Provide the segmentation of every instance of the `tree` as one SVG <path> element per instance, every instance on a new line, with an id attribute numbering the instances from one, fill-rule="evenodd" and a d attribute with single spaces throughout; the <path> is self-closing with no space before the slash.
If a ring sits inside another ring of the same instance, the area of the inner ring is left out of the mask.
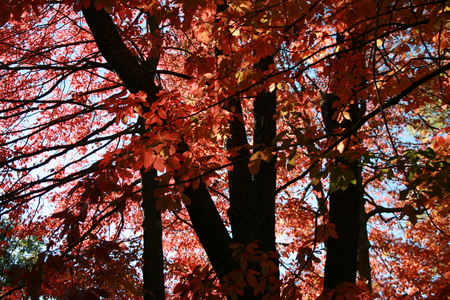
<path id="1" fill-rule="evenodd" d="M 10 276 L 15 280 L 19 279 L 12 276 L 16 275 L 19 276 L 25 273 L 23 270 L 30 269 L 35 262 L 34 260 L 29 258 L 35 257 L 39 254 L 44 243 L 36 236 L 27 236 L 22 239 L 13 238 L 9 238 L 9 233 L 12 228 L 20 226 L 19 224 L 15 224 L 9 220 L 3 218 L 0 222 L 0 239 L 2 242 L 2 251 L 0 257 L 0 267 L 3 273 L 0 273 L 1 287 L 8 287 L 11 283 Z"/>
<path id="2" fill-rule="evenodd" d="M 26 1 L 0 1 L 1 41 L 0 45 L 1 99 L 1 216 L 28 221 L 14 228 L 13 234 L 22 237 L 37 235 L 45 237 L 47 244 L 30 270 L 25 270 L 2 291 L 4 296 L 71 298 L 161 299 L 165 297 L 185 299 L 292 299 L 304 296 L 328 298 L 421 296 L 438 298 L 448 293 L 446 257 L 448 253 L 449 142 L 448 106 L 448 33 L 449 9 L 444 2 L 424 1 L 227 1 Z M 440 127 L 429 126 L 434 111 Z M 430 250 L 438 260 L 429 259 Z"/>

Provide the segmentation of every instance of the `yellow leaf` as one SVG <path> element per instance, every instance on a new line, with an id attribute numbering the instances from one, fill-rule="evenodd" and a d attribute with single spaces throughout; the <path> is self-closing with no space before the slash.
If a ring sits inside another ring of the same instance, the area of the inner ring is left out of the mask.
<path id="1" fill-rule="evenodd" d="M 269 89 L 270 92 L 273 92 L 274 91 L 276 87 L 276 83 L 271 83 Z"/>
<path id="2" fill-rule="evenodd" d="M 352 120 L 349 112 L 347 111 L 345 111 L 342 113 L 344 118 L 351 121 Z"/>

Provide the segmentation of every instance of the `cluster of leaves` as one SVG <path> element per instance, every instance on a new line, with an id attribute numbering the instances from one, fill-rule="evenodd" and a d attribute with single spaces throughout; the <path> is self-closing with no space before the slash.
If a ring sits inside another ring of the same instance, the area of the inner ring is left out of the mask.
<path id="1" fill-rule="evenodd" d="M 0 275 L 1 284 L 2 288 L 6 288 L 14 282 L 19 282 L 23 277 L 24 270 L 29 270 L 35 262 L 37 256 L 42 250 L 45 241 L 40 240 L 38 236 L 26 236 L 22 238 L 11 235 L 12 228 L 18 225 L 5 219 L 0 220 L 0 240 L 1 242 L 0 267 L 2 271 Z"/>

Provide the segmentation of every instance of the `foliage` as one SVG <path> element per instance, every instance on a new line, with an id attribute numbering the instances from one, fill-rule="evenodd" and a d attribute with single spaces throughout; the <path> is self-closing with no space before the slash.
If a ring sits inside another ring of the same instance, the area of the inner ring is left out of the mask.
<path id="1" fill-rule="evenodd" d="M 18 281 L 14 274 L 19 275 L 22 270 L 30 269 L 35 262 L 38 255 L 42 249 L 44 242 L 40 240 L 38 236 L 26 236 L 22 238 L 11 236 L 9 231 L 14 227 L 19 226 L 6 219 L 2 219 L 0 222 L 0 240 L 2 244 L 1 246 L 0 265 L 2 272 L 0 276 L 1 287 L 4 288 L 11 284 L 12 281 Z"/>
<path id="2" fill-rule="evenodd" d="M 69 299 L 161 299 L 165 296 L 172 299 L 320 299 L 391 298 L 441 298 L 449 295 L 448 278 L 450 189 L 449 76 L 449 31 L 450 7 L 443 1 L 419 0 L 393 0 L 317 1 L 293 0 L 239 1 L 179 0 L 88 1 L 0 0 L 0 177 L 0 217 L 18 221 L 1 241 L 3 253 L 14 240 L 33 253 L 37 251 L 30 243 L 38 237 L 47 244 L 30 267 L 19 270 L 6 263 L 10 280 L 0 296 Z M 343 240 L 354 247 L 344 253 L 353 260 L 351 268 L 331 254 Z M 345 277 L 328 270 L 333 264 L 350 274 Z"/>

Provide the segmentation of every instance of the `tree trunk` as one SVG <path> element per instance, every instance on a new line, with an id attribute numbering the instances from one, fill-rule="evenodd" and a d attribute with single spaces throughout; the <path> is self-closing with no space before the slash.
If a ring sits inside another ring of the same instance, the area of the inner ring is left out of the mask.
<path id="1" fill-rule="evenodd" d="M 230 245 L 236 242 L 246 244 L 258 240 L 259 250 L 264 252 L 276 251 L 275 238 L 275 208 L 276 156 L 269 162 L 261 162 L 259 173 L 253 177 L 249 172 L 247 163 L 250 152 L 244 148 L 248 145 L 244 124 L 236 117 L 230 124 L 232 146 L 243 146 L 242 150 L 236 159 L 234 169 L 229 175 L 230 205 L 229 218 L 234 239 L 231 239 L 208 191 L 203 183 L 195 190 L 188 186 L 184 192 L 190 198 L 192 203 L 186 206 L 194 228 L 219 279 L 223 282 L 223 276 L 239 268 L 239 264 L 231 254 Z M 103 9 L 98 11 L 92 6 L 87 9 L 83 9 L 83 13 L 92 32 L 100 52 L 116 72 L 129 91 L 134 93 L 140 91 L 146 91 L 149 103 L 155 102 L 158 90 L 152 77 L 138 61 L 123 42 L 110 16 Z M 161 220 L 160 212 L 156 208 L 156 201 L 152 193 L 155 183 L 156 170 L 141 172 L 143 189 L 144 231 L 144 287 L 145 299 L 164 299 L 164 289 Z M 276 134 L 276 123 L 274 119 L 276 104 L 276 92 L 261 91 L 254 100 L 254 116 L 255 120 L 254 143 L 269 148 Z M 273 57 L 269 56 L 260 60 L 256 67 L 265 72 L 273 61 Z M 253 288 L 246 288 L 244 297 L 238 299 L 261 299 L 264 295 L 260 293 L 254 297 Z M 229 102 L 237 108 L 234 113 L 242 115 L 240 99 L 237 98 Z M 258 262 L 250 266 L 258 271 L 261 267 Z M 272 259 L 277 267 L 279 259 Z M 279 273 L 271 275 L 278 280 Z"/>
<path id="2" fill-rule="evenodd" d="M 102 9 L 98 10 L 92 5 L 86 9 L 84 7 L 82 10 L 87 23 L 91 30 L 98 48 L 102 55 L 118 75 L 127 89 L 134 94 L 141 91 L 147 92 L 147 99 L 150 104 L 157 100 L 158 89 L 154 81 L 154 75 L 151 75 L 148 69 L 150 66 L 156 69 L 158 57 L 154 57 L 150 59 L 151 64 L 141 65 L 137 59 L 125 44 L 117 30 L 111 16 Z M 142 191 L 142 206 L 144 215 L 143 228 L 144 233 L 143 268 L 143 275 L 144 281 L 143 288 L 144 300 L 157 299 L 164 299 L 165 295 L 164 278 L 164 266 L 162 242 L 162 236 L 161 213 L 156 207 L 156 203 L 157 199 L 153 196 L 153 190 L 156 185 L 155 178 L 157 174 L 153 169 L 146 172 L 141 171 Z M 143 135 L 146 131 L 145 123 L 140 117 L 140 134 Z"/>
<path id="3" fill-rule="evenodd" d="M 254 206 L 255 212 L 254 217 L 255 231 L 256 235 L 254 239 L 258 240 L 260 250 L 264 252 L 276 251 L 275 234 L 275 207 L 276 197 L 275 193 L 276 187 L 276 156 L 275 154 L 269 162 L 262 161 L 260 167 L 259 172 L 253 176 L 253 188 Z M 276 110 L 276 92 L 264 91 L 258 94 L 254 102 L 254 145 L 262 144 L 265 147 L 272 147 L 272 142 L 276 135 L 276 121 L 274 117 Z M 266 57 L 260 61 L 259 66 L 261 70 L 266 70 L 273 61 L 273 57 Z M 278 259 L 273 262 L 278 266 Z M 254 149 L 256 151 L 261 149 Z"/>
<path id="4" fill-rule="evenodd" d="M 233 170 L 229 172 L 229 195 L 230 207 L 228 213 L 232 234 L 232 239 L 230 238 L 211 197 L 203 182 L 195 191 L 190 187 L 185 189 L 185 194 L 191 199 L 191 204 L 187 206 L 191 221 L 198 236 L 219 279 L 223 282 L 223 276 L 240 269 L 239 262 L 236 258 L 231 256 L 230 245 L 234 243 L 247 244 L 254 241 L 258 242 L 258 250 L 263 252 L 276 251 L 275 236 L 275 221 L 276 157 L 274 156 L 270 162 L 261 162 L 260 170 L 255 176 L 251 175 L 248 168 L 248 158 L 251 154 L 247 148 L 248 144 L 244 123 L 240 121 L 242 117 L 242 109 L 240 99 L 237 97 L 229 100 L 225 108 L 234 114 L 235 118 L 230 122 L 230 137 L 227 143 L 227 148 L 242 147 L 237 155 L 229 159 L 234 162 Z M 276 122 L 274 118 L 276 106 L 276 93 L 264 91 L 258 94 L 254 102 L 254 117 L 255 121 L 254 144 L 260 144 L 263 148 L 272 146 L 272 141 L 276 134 Z M 243 296 L 238 296 L 238 299 L 262 299 L 267 291 L 254 295 L 254 287 L 245 287 Z M 273 61 L 273 57 L 266 57 L 256 66 L 264 72 Z M 249 267 L 261 273 L 261 267 L 259 263 L 248 262 Z M 272 277 L 277 280 L 280 275 L 277 271 Z M 275 265 L 279 264 L 278 259 L 271 258 Z M 277 288 L 274 293 L 278 293 Z"/>
<path id="5" fill-rule="evenodd" d="M 142 184 L 142 195 L 143 199 L 142 206 L 144 214 L 143 227 L 144 232 L 143 243 L 144 248 L 143 251 L 143 294 L 145 300 L 160 299 L 165 299 L 164 279 L 163 256 L 162 233 L 161 212 L 156 207 L 157 198 L 153 196 L 154 189 L 157 184 L 155 178 L 157 174 L 156 170 L 152 169 L 146 172 L 141 172 Z"/>
<path id="6" fill-rule="evenodd" d="M 184 193 L 191 199 L 191 204 L 186 206 L 195 231 L 201 243 L 207 254 L 211 264 L 220 281 L 223 282 L 223 276 L 228 274 L 235 269 L 235 264 L 233 260 L 229 246 L 231 245 L 231 239 L 228 234 L 227 230 L 206 187 L 203 181 L 198 188 L 186 187 Z"/>
<path id="7" fill-rule="evenodd" d="M 327 244 L 327 252 L 325 268 L 325 272 L 324 289 L 332 290 L 338 285 L 345 282 L 355 283 L 357 270 L 358 258 L 359 223 L 360 203 L 361 177 L 357 175 L 360 169 L 357 162 L 350 163 L 341 159 L 340 163 L 349 167 L 357 176 L 358 181 L 356 185 L 350 184 L 346 190 L 339 189 L 330 195 L 330 210 L 329 212 L 330 218 L 329 222 L 335 224 L 338 237 L 338 240 L 330 237 Z"/>
<path id="8" fill-rule="evenodd" d="M 325 267 L 324 290 L 333 290 L 338 285 L 346 282 L 351 283 L 355 283 L 358 266 L 358 254 L 360 227 L 360 214 L 362 202 L 362 183 L 360 163 L 358 160 L 350 161 L 341 156 L 336 156 L 334 160 L 335 165 L 342 168 L 343 172 L 353 172 L 357 180 L 356 184 L 349 183 L 347 188 L 344 190 L 340 188 L 330 194 L 330 208 L 329 212 L 330 218 L 329 222 L 335 224 L 338 237 L 337 239 L 330 237 L 327 242 L 327 253 Z M 357 123 L 359 115 L 358 106 L 356 103 L 343 103 L 341 99 L 336 94 L 323 94 L 321 106 L 323 119 L 327 133 L 330 137 L 332 144 L 334 141 L 331 135 L 336 133 L 345 134 L 345 130 L 349 129 Z M 356 139 L 350 136 L 342 142 L 341 151 L 348 151 Z M 346 111 L 350 114 L 350 118 L 338 117 Z M 337 105 L 333 102 L 341 102 Z"/>

